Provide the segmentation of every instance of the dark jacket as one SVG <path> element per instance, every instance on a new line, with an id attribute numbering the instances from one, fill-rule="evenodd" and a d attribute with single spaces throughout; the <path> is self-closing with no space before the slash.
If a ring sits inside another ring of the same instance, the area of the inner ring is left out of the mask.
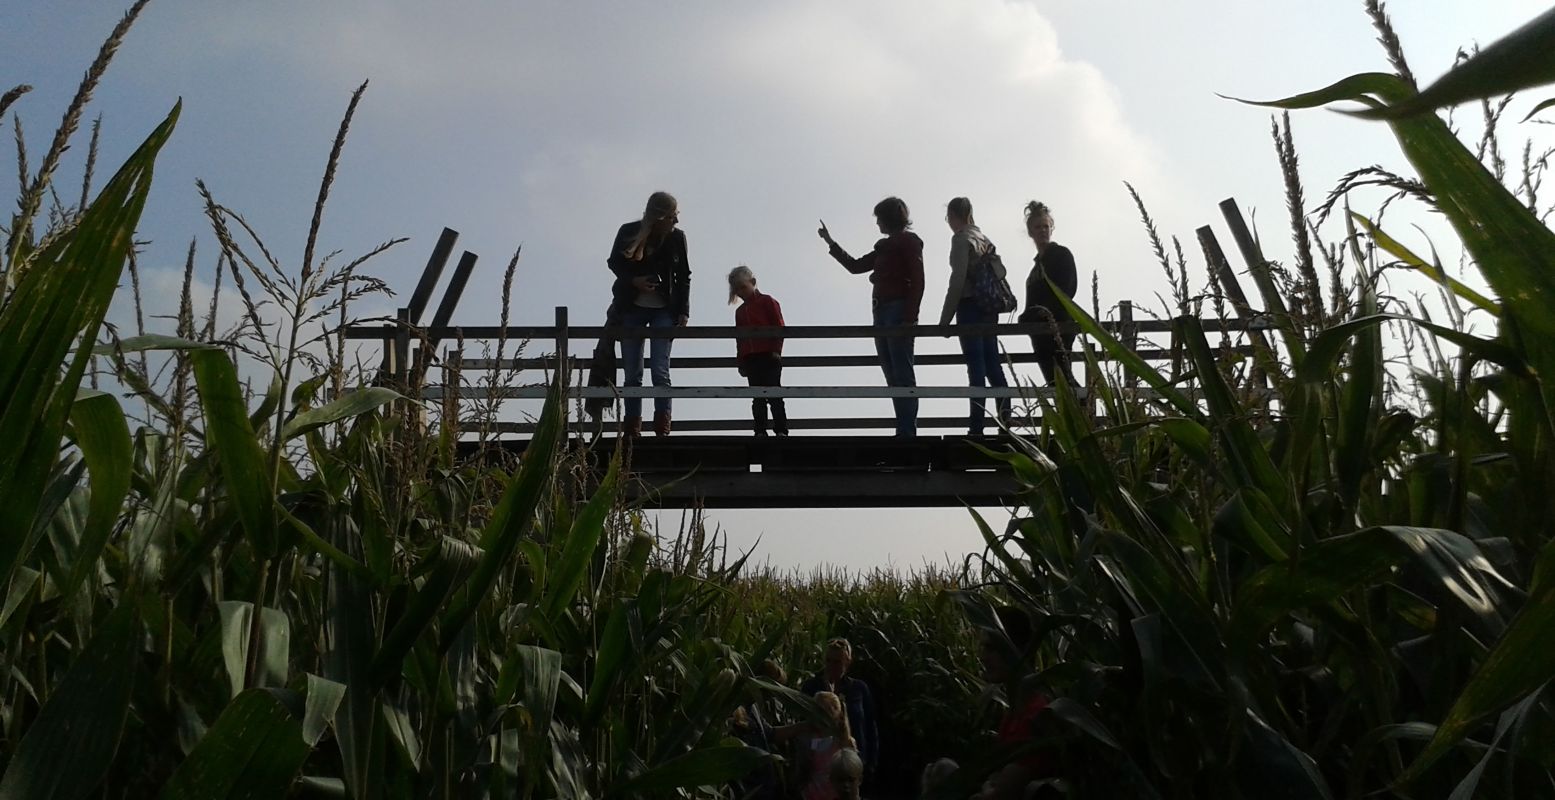
<path id="1" fill-rule="evenodd" d="M 833 691 L 840 696 L 846 709 L 850 730 L 865 766 L 866 776 L 874 773 L 878 760 L 879 738 L 876 707 L 868 685 L 862 680 L 844 675 L 835 690 L 831 688 L 823 673 L 816 673 L 802 684 L 801 691 L 811 696 L 822 691 Z"/>
<path id="2" fill-rule="evenodd" d="M 624 254 L 637 235 L 642 225 L 641 220 L 626 223 L 620 227 L 606 263 L 616 277 L 612 287 L 612 298 L 618 310 L 624 310 L 632 306 L 638 292 L 632 282 L 634 278 L 648 276 L 656 278 L 658 286 L 656 291 L 668 301 L 668 308 L 677 316 L 689 316 L 690 273 L 685 233 L 678 228 L 671 231 L 668 236 L 639 261 L 631 261 Z"/>
<path id="3" fill-rule="evenodd" d="M 924 289 L 923 242 L 914 232 L 902 231 L 878 240 L 872 251 L 855 259 L 834 243 L 830 248 L 830 255 L 855 275 L 870 271 L 874 299 L 879 300 L 905 300 L 907 307 L 906 320 L 913 323 L 917 321 Z"/>
<path id="4" fill-rule="evenodd" d="M 1056 243 L 1049 245 L 1046 251 L 1034 258 L 1033 268 L 1026 281 L 1026 307 L 1018 319 L 1022 322 L 1036 322 L 1036 308 L 1046 307 L 1058 322 L 1072 321 L 1071 317 L 1054 295 L 1052 290 L 1042 278 L 1044 274 L 1072 301 L 1077 289 L 1077 272 L 1074 257 L 1069 249 Z"/>

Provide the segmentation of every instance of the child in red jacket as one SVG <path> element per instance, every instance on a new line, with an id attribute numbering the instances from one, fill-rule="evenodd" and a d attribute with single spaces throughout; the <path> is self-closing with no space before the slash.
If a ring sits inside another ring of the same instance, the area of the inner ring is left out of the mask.
<path id="1" fill-rule="evenodd" d="M 738 266 L 729 273 L 728 280 L 730 290 L 729 301 L 732 305 L 737 298 L 742 301 L 735 314 L 736 327 L 782 327 L 784 323 L 780 305 L 777 300 L 758 291 L 755 274 L 748 266 Z M 740 374 L 747 378 L 750 386 L 781 386 L 781 357 L 783 338 L 742 338 L 737 340 L 737 358 Z M 774 432 L 781 437 L 789 434 L 784 401 L 780 397 L 752 399 L 752 409 L 755 435 L 766 436 L 768 413 L 770 407 Z"/>

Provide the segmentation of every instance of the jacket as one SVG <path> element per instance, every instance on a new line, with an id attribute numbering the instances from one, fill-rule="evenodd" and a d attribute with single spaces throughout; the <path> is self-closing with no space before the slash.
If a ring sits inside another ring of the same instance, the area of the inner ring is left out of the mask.
<path id="1" fill-rule="evenodd" d="M 777 300 L 758 291 L 750 299 L 746 300 L 735 310 L 736 327 L 765 327 L 770 326 L 781 327 L 785 325 L 780 305 Z M 737 358 L 742 361 L 755 354 L 768 353 L 781 355 L 784 341 L 782 338 L 737 338 Z"/>
<path id="2" fill-rule="evenodd" d="M 873 289 L 872 297 L 876 300 L 906 300 L 905 319 L 910 323 L 917 323 L 924 287 L 923 242 L 916 234 L 909 231 L 900 231 L 877 241 L 872 251 L 856 259 L 834 243 L 830 248 L 830 254 L 851 273 L 858 274 L 870 272 Z"/>
<path id="3" fill-rule="evenodd" d="M 658 284 L 656 291 L 667 301 L 666 306 L 677 316 L 689 316 L 690 273 L 685 233 L 679 229 L 674 229 L 640 261 L 629 260 L 624 253 L 638 234 L 642 224 L 640 220 L 621 225 L 606 263 L 616 277 L 612 287 L 612 298 L 618 309 L 623 311 L 634 304 L 638 291 L 632 280 L 639 277 L 654 277 Z"/>

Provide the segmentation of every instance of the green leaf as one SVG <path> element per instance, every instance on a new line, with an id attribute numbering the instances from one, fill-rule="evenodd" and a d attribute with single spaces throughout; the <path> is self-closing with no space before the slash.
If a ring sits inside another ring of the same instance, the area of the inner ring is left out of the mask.
<path id="1" fill-rule="evenodd" d="M 98 558 L 119 518 L 124 499 L 130 490 L 133 453 L 133 445 L 123 413 L 116 399 L 108 395 L 98 395 L 75 402 L 71 417 L 75 441 L 87 466 L 90 483 L 90 502 L 87 521 L 74 555 L 70 575 L 59 591 L 63 596 L 73 596 L 76 589 L 96 567 Z"/>
<path id="2" fill-rule="evenodd" d="M 442 609 L 457 592 L 474 570 L 479 558 L 478 550 L 465 543 L 443 537 L 436 548 L 417 569 L 428 571 L 425 581 L 415 593 L 404 612 L 385 635 L 369 669 L 369 686 L 378 688 L 400 673 L 405 658 Z"/>
<path id="3" fill-rule="evenodd" d="M 254 688 L 242 692 L 227 705 L 216 722 L 177 769 L 160 794 L 161 800 L 267 800 L 285 796 L 312 750 L 303 737 L 301 722 L 290 706 L 295 702 L 294 694 L 267 688 Z"/>
<path id="4" fill-rule="evenodd" d="M 571 529 L 563 545 L 560 558 L 551 569 L 542 611 L 547 617 L 556 617 L 572 604 L 587 575 L 604 532 L 608 516 L 617 499 L 616 495 L 619 458 L 613 457 L 599 488 L 575 518 Z"/>
<path id="5" fill-rule="evenodd" d="M 441 620 L 442 649 L 446 650 L 459 630 L 474 616 L 478 607 L 504 570 L 508 568 L 520 543 L 530 531 L 545 487 L 552 477 L 552 462 L 564 423 L 565 403 L 561 394 L 561 382 L 558 378 L 551 386 L 535 432 L 525 451 L 517 474 L 512 478 L 481 535 L 480 544 L 482 555 L 474 572 Z"/>
<path id="6" fill-rule="evenodd" d="M 1555 98 L 1549 98 L 1539 103 L 1526 115 L 1522 121 L 1526 123 L 1541 112 L 1547 109 L 1555 106 Z"/>
<path id="7" fill-rule="evenodd" d="M 236 696 L 244 687 L 253 606 L 250 602 L 224 601 L 217 604 L 221 627 L 222 653 L 232 693 Z M 266 607 L 261 613 L 259 667 L 256 680 L 258 686 L 284 686 L 288 679 L 288 665 L 290 638 L 290 624 L 287 615 L 280 610 Z"/>
<path id="8" fill-rule="evenodd" d="M 220 350 L 199 350 L 190 355 L 205 417 L 207 445 L 215 452 L 226 480 L 223 485 L 256 552 L 263 558 L 274 558 L 278 548 L 276 519 L 267 462 L 246 410 L 242 391 L 233 365 L 226 353 Z"/>
<path id="9" fill-rule="evenodd" d="M 177 351 L 219 349 L 217 345 L 188 340 L 179 337 L 160 334 L 144 334 L 129 337 L 112 342 L 98 345 L 91 350 L 94 355 L 112 355 L 116 353 L 132 353 L 150 351 Z"/>
<path id="10" fill-rule="evenodd" d="M 1370 118 L 1393 119 L 1430 112 L 1436 109 L 1478 99 L 1494 97 L 1555 82 L 1555 7 L 1520 28 L 1488 46 L 1452 69 L 1417 95 L 1387 108 L 1360 115 Z"/>
<path id="11" fill-rule="evenodd" d="M 1353 221 L 1366 231 L 1381 248 L 1408 266 L 1426 275 L 1436 282 L 1446 285 L 1454 294 L 1494 316 L 1500 317 L 1501 309 L 1499 305 L 1442 271 L 1438 266 L 1428 263 L 1374 224 L 1363 215 L 1352 211 L 1350 215 Z"/>
<path id="12" fill-rule="evenodd" d="M 6 581 L 24 558 L 28 538 L 15 532 L 32 530 L 38 506 L 58 455 L 64 427 L 91 356 L 91 348 L 115 293 L 152 180 L 154 160 L 176 125 L 181 106 L 177 106 L 124 164 L 70 231 L 33 256 L 23 271 L 14 262 L 7 278 L 17 283 L 0 312 L 0 443 L 0 498 L 0 529 L 8 533 L 0 539 L 0 581 Z"/>
<path id="13" fill-rule="evenodd" d="M 696 750 L 668 761 L 616 787 L 611 796 L 641 794 L 667 794 L 676 789 L 724 785 L 744 776 L 762 764 L 773 760 L 770 755 L 758 749 L 742 746 L 721 746 Z"/>
<path id="14" fill-rule="evenodd" d="M 141 628 L 134 600 L 126 598 L 112 611 L 57 685 L 17 746 L 0 783 L 0 797 L 33 800 L 65 800 L 88 797 L 108 775 L 130 708 L 136 670 L 132 666 L 140 654 Z"/>
<path id="15" fill-rule="evenodd" d="M 1555 677 L 1555 648 L 1548 646 L 1549 631 L 1555 630 L 1555 581 L 1546 580 L 1536 583 L 1528 599 L 1473 674 L 1425 749 L 1411 765 L 1401 780 L 1407 782 L 1416 779 L 1483 721 L 1538 690 Z M 1539 562 L 1555 561 L 1555 541 L 1544 545 Z"/>
<path id="16" fill-rule="evenodd" d="M 291 439 L 326 425 L 355 417 L 393 401 L 404 398 L 400 393 L 386 387 L 368 387 L 352 391 L 323 406 L 296 415 L 283 427 L 283 439 Z"/>
<path id="17" fill-rule="evenodd" d="M 1152 367 L 1130 348 L 1111 335 L 1085 311 L 1071 300 L 1048 278 L 1052 292 L 1084 333 L 1097 341 L 1106 352 L 1129 372 L 1147 383 L 1165 400 L 1173 405 L 1183 415 L 1196 418 L 1201 416 L 1197 405 L 1177 389 L 1168 378 Z"/>
<path id="18" fill-rule="evenodd" d="M 310 747 L 316 746 L 326 730 L 333 725 L 336 712 L 346 692 L 346 685 L 309 673 L 307 677 L 307 687 L 305 711 L 302 727 L 302 737 Z"/>

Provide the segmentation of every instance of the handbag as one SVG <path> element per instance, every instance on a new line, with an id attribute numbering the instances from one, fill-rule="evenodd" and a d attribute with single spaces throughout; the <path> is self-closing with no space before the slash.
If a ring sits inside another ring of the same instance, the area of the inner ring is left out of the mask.
<path id="1" fill-rule="evenodd" d="M 1011 312 L 1016 309 L 1018 302 L 1007 280 L 1001 273 L 1004 273 L 1002 262 L 991 240 L 986 249 L 969 269 L 969 277 L 972 287 L 972 300 L 983 311 L 997 315 Z"/>

